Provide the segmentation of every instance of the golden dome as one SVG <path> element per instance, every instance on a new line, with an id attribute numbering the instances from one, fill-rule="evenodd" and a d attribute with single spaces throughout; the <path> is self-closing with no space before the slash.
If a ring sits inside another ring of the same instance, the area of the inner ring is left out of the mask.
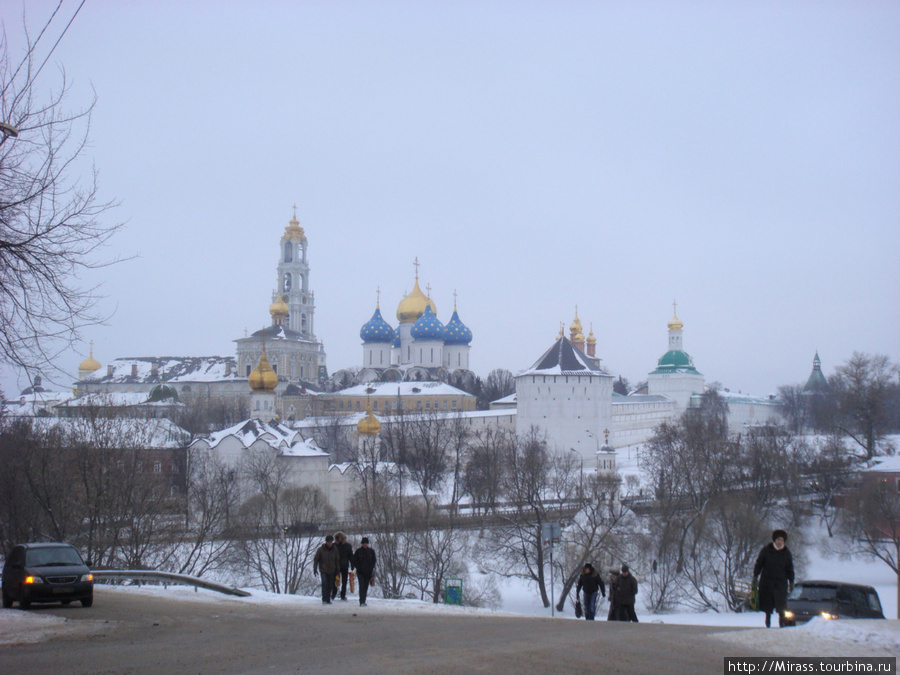
<path id="1" fill-rule="evenodd" d="M 294 213 L 293 218 L 289 221 L 289 225 L 286 227 L 281 241 L 290 240 L 296 242 L 307 242 L 303 228 L 299 226 L 299 222 L 296 215 L 296 207 L 294 207 Z"/>
<path id="2" fill-rule="evenodd" d="M 401 323 L 415 322 L 424 312 L 426 307 L 430 306 L 435 315 L 437 315 L 437 310 L 434 302 L 423 293 L 420 288 L 418 282 L 418 278 L 416 278 L 413 291 L 402 300 L 398 306 L 396 316 Z"/>
<path id="3" fill-rule="evenodd" d="M 91 341 L 90 346 L 90 353 L 89 357 L 81 362 L 79 366 L 79 371 L 94 372 L 101 368 L 101 364 L 93 358 L 92 349 L 93 344 Z"/>
<path id="4" fill-rule="evenodd" d="M 587 343 L 590 344 L 596 344 L 597 340 L 594 334 L 591 326 L 590 332 L 588 337 L 587 338 Z"/>
<path id="5" fill-rule="evenodd" d="M 677 303 L 673 302 L 673 318 L 669 321 L 667 325 L 670 330 L 682 330 L 683 326 L 683 322 L 677 317 Z"/>
<path id="6" fill-rule="evenodd" d="M 288 316 L 289 312 L 289 308 L 282 298 L 280 294 L 279 294 L 269 308 L 269 313 L 274 318 L 283 318 Z"/>
<path id="7" fill-rule="evenodd" d="M 265 349 L 265 345 L 263 345 L 261 358 L 258 365 L 250 374 L 248 378 L 248 383 L 252 390 L 257 391 L 261 391 L 274 390 L 277 385 L 278 381 L 277 375 L 268 362 Z"/>
<path id="8" fill-rule="evenodd" d="M 573 322 L 570 327 L 570 333 L 576 336 L 580 335 L 583 341 L 583 330 L 582 325 L 578 316 L 577 306 L 576 305 L 575 316 Z"/>
<path id="9" fill-rule="evenodd" d="M 367 404 L 367 414 L 358 422 L 357 427 L 358 434 L 372 436 L 379 434 L 381 425 L 378 419 L 373 414 L 371 408 L 371 404 Z"/>

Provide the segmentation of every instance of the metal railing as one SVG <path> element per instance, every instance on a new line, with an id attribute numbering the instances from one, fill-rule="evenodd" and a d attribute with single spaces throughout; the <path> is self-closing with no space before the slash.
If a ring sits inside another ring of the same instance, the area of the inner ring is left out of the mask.
<path id="1" fill-rule="evenodd" d="M 165 585 L 188 585 L 233 596 L 244 597 L 252 596 L 249 592 L 214 582 L 187 575 L 149 570 L 94 570 L 92 572 L 95 582 L 99 580 L 122 580 L 149 581 L 159 582 Z"/>

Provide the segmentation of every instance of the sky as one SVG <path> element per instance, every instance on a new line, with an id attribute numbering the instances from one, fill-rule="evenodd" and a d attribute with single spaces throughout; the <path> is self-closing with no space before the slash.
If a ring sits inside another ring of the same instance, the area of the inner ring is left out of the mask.
<path id="1" fill-rule="evenodd" d="M 317 337 L 324 343 L 330 371 L 362 364 L 359 328 L 372 316 L 379 288 L 383 315 L 396 327 L 395 307 L 413 287 L 416 260 L 443 322 L 449 321 L 455 297 L 461 320 L 473 330 L 470 367 L 481 377 L 496 367 L 517 372 L 533 365 L 577 311 L 586 331 L 592 327 L 604 366 L 634 383 L 645 378 L 665 351 L 673 300 L 684 326 L 684 346 L 707 381 L 759 396 L 807 379 L 817 350 L 827 375 L 856 351 L 900 356 L 900 4 L 893 2 L 339 2 L 87 1 L 41 75 L 38 87 L 55 88 L 64 67 L 74 108 L 98 97 L 81 171 L 98 170 L 101 197 L 120 203 L 103 218 L 126 225 L 101 255 L 129 259 L 80 280 L 101 285 L 108 322 L 85 333 L 100 364 L 125 356 L 234 355 L 234 340 L 267 325 L 281 235 L 295 209 L 308 238 Z M 22 1 L 0 0 L 0 16 L 13 52 L 22 46 Z M 35 35 L 54 9 L 57 0 L 27 0 L 26 22 Z M 74 377 L 90 346 L 86 342 L 59 362 Z M 12 395 L 27 384 L 6 371 L 1 387 Z M 55 36 L 80 3 L 64 0 Z"/>

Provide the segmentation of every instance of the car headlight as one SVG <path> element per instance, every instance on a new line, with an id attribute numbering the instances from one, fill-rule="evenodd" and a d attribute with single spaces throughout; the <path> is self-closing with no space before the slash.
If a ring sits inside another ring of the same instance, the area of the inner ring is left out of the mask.
<path id="1" fill-rule="evenodd" d="M 23 582 L 27 585 L 39 583 L 42 583 L 42 579 L 40 577 L 32 576 L 27 576 Z"/>
<path id="2" fill-rule="evenodd" d="M 825 611 L 822 611 L 820 614 L 821 617 L 827 620 L 837 619 L 838 615 Z"/>
<path id="3" fill-rule="evenodd" d="M 788 610 L 787 609 L 784 613 L 785 618 L 789 619 L 793 619 L 795 615 L 792 611 Z"/>
<path id="4" fill-rule="evenodd" d="M 92 573 L 88 573 L 81 576 L 80 581 L 83 582 L 92 582 L 93 580 L 93 575 Z"/>

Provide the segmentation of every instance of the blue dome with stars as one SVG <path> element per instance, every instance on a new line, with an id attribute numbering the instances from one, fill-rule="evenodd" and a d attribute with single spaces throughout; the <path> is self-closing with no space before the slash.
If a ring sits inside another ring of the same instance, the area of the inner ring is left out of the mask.
<path id="1" fill-rule="evenodd" d="M 464 324 L 460 320 L 455 308 L 452 316 L 445 328 L 445 345 L 467 345 L 471 342 L 473 337 L 470 329 Z"/>
<path id="2" fill-rule="evenodd" d="M 401 348 L 401 335 L 399 325 L 395 330 L 393 340 L 392 347 L 397 348 Z"/>
<path id="3" fill-rule="evenodd" d="M 378 307 L 376 309 L 371 319 L 363 325 L 360 331 L 360 336 L 364 343 L 387 343 L 392 341 L 394 337 L 394 329 L 386 321 L 382 316 Z"/>
<path id="4" fill-rule="evenodd" d="M 445 338 L 446 329 L 434 313 L 430 305 L 427 305 L 423 314 L 416 320 L 411 329 L 411 336 L 416 340 L 430 341 L 428 340 L 443 341 Z"/>

